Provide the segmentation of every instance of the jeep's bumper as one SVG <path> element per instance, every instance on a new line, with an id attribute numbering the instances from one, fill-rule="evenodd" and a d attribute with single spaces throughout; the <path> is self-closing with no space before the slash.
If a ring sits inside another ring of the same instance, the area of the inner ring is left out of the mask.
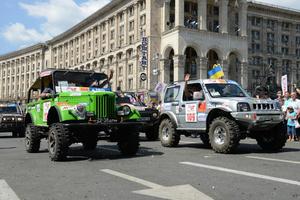
<path id="1" fill-rule="evenodd" d="M 24 128 L 24 124 L 21 122 L 1 122 L 0 125 L 0 132 L 4 132 L 19 131 L 23 128 Z"/>
<path id="2" fill-rule="evenodd" d="M 82 128 L 85 129 L 91 129 L 100 131 L 105 130 L 106 130 L 113 127 L 113 128 L 124 129 L 124 130 L 133 128 L 138 129 L 139 129 L 139 127 L 144 125 L 144 123 L 142 122 L 101 122 L 91 123 L 85 122 L 82 122 L 78 123 L 64 123 L 64 126 L 71 129 L 75 129 L 77 130 Z"/>
<path id="3" fill-rule="evenodd" d="M 232 115 L 232 117 L 243 127 L 247 130 L 249 131 L 256 130 L 266 130 L 272 128 L 277 125 L 283 122 L 284 117 L 282 112 L 234 112 L 230 114 Z"/>

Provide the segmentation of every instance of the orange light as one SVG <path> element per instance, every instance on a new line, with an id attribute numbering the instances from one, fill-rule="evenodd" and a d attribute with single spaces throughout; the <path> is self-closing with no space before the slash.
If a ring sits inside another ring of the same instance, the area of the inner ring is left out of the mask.
<path id="1" fill-rule="evenodd" d="M 198 106 L 198 112 L 202 113 L 206 112 L 206 102 L 204 101 L 205 102 L 200 102 Z"/>

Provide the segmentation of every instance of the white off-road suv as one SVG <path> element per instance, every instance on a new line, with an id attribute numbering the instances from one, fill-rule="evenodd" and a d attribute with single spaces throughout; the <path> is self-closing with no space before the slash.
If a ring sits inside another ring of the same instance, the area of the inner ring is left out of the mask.
<path id="1" fill-rule="evenodd" d="M 184 81 L 175 83 L 167 86 L 164 92 L 161 113 L 159 131 L 160 139 L 163 146 L 169 147 L 173 147 L 178 145 L 181 135 L 189 135 L 192 133 L 198 133 L 203 143 L 212 147 L 215 152 L 222 153 L 230 153 L 234 151 L 239 144 L 239 141 L 248 137 L 256 139 L 259 146 L 265 150 L 270 151 L 278 151 L 284 147 L 286 140 L 286 134 L 283 123 L 283 115 L 277 102 L 272 100 L 264 99 L 259 100 L 251 97 L 234 81 L 219 79 L 221 80 L 193 80 L 186 83 Z"/>

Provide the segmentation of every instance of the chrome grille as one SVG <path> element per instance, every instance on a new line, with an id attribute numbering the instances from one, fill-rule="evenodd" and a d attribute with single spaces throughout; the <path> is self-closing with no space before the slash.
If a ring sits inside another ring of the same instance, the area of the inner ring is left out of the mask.
<path id="1" fill-rule="evenodd" d="M 253 109 L 256 110 L 275 110 L 275 108 L 274 104 L 270 103 L 257 103 L 253 104 Z"/>

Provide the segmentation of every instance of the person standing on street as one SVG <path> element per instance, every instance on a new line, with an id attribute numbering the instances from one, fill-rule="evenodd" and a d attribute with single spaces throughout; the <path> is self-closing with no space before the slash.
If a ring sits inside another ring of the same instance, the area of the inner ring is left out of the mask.
<path id="1" fill-rule="evenodd" d="M 297 115 L 296 120 L 298 120 L 300 115 L 300 100 L 298 99 L 297 98 L 297 94 L 296 92 L 292 92 L 291 95 L 291 99 L 289 100 L 287 105 L 289 105 L 286 107 L 292 107 L 296 113 Z M 299 132 L 300 132 L 299 128 L 296 128 L 297 137 L 299 140 L 299 135 L 300 137 Z"/>
<path id="2" fill-rule="evenodd" d="M 287 117 L 286 115 L 287 121 L 287 127 L 288 141 L 295 141 L 296 137 L 296 132 L 295 123 L 297 115 L 298 114 L 294 111 L 293 107 L 289 106 L 287 109 Z"/>

